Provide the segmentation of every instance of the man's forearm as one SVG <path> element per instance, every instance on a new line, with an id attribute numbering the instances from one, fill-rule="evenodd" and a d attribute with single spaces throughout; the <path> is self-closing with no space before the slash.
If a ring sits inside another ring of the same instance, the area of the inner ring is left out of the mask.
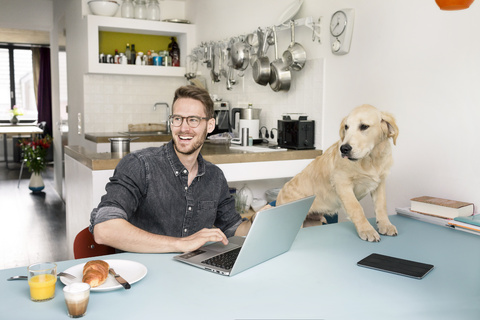
<path id="1" fill-rule="evenodd" d="M 125 251 L 147 253 L 153 253 L 176 252 L 181 251 L 177 247 L 177 238 L 153 234 L 138 228 L 134 226 L 124 219 L 113 219 L 95 225 L 94 230 L 94 238 L 97 243 L 106 245 Z"/>

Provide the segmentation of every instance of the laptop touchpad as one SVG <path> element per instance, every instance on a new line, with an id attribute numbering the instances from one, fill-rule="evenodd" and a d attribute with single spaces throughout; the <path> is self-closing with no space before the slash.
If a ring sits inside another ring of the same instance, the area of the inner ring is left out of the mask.
<path id="1" fill-rule="evenodd" d="M 234 249 L 239 247 L 240 246 L 231 242 L 230 242 L 226 245 L 225 245 L 221 242 L 216 242 L 205 246 L 209 251 L 216 252 L 224 252 L 229 250 Z"/>

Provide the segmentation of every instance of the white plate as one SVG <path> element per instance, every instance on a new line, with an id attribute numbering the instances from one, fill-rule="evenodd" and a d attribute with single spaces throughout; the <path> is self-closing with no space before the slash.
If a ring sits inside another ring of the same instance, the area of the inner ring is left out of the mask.
<path id="1" fill-rule="evenodd" d="M 133 284 L 139 281 L 145 277 L 147 273 L 147 268 L 142 264 L 134 261 L 126 260 L 102 260 L 109 264 L 110 268 L 112 268 L 127 281 L 131 284 Z M 83 268 L 86 263 L 82 263 L 69 268 L 65 272 L 73 275 L 77 278 L 72 280 L 62 276 L 61 275 L 60 280 L 63 284 L 68 285 L 75 282 L 81 282 L 83 275 Z M 91 288 L 91 291 L 109 291 L 118 289 L 123 288 L 115 279 L 112 275 L 109 274 L 106 281 L 101 285 L 95 288 Z"/>
<path id="2" fill-rule="evenodd" d="M 297 14 L 301 7 L 303 3 L 303 0 L 294 0 L 286 9 L 282 14 L 278 20 L 276 25 L 280 25 L 285 23 L 289 21 Z"/>

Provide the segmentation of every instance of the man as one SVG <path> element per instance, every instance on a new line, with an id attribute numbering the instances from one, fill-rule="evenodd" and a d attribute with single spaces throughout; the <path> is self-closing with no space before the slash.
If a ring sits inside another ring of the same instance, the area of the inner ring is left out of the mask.
<path id="1" fill-rule="evenodd" d="M 90 228 L 97 243 L 111 246 L 124 251 L 157 253 L 164 252 L 186 252 L 195 250 L 207 242 L 218 241 L 228 244 L 227 237 L 235 235 L 246 235 L 251 225 L 250 220 L 242 219 L 235 209 L 234 198 L 230 195 L 227 183 L 222 171 L 214 165 L 204 160 L 200 152 L 208 133 L 214 130 L 215 124 L 213 102 L 205 90 L 192 86 L 185 86 L 176 90 L 169 121 L 173 139 L 167 144 L 158 148 L 148 148 L 128 154 L 119 163 L 106 188 L 107 193 L 103 196 L 99 206 L 92 211 Z"/>

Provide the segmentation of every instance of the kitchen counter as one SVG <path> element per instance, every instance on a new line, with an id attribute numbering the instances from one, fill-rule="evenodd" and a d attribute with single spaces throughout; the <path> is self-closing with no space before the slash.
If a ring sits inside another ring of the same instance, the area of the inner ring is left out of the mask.
<path id="1" fill-rule="evenodd" d="M 245 163 L 250 162 L 279 161 L 290 160 L 313 159 L 322 154 L 322 150 L 292 150 L 269 152 L 250 152 L 231 149 L 229 145 L 217 144 L 213 144 L 206 142 L 203 147 L 201 152 L 204 159 L 212 163 L 217 164 Z M 77 146 L 65 146 L 65 153 L 87 167 L 92 170 L 107 170 L 114 169 L 120 160 L 120 157 L 117 157 L 108 152 L 102 153 L 94 152 L 90 151 L 83 147 Z M 143 138 L 156 138 L 153 136 L 146 136 L 134 141 L 138 141 Z M 98 134 L 96 139 L 101 139 Z M 113 137 L 111 135 L 107 137 Z"/>
<path id="2" fill-rule="evenodd" d="M 131 135 L 118 132 L 109 132 L 105 133 L 85 133 L 85 139 L 92 142 L 97 143 L 110 143 L 109 138 L 119 137 L 122 138 L 134 137 L 137 138 L 134 142 L 167 142 L 171 140 L 171 134 L 151 134 Z"/>

